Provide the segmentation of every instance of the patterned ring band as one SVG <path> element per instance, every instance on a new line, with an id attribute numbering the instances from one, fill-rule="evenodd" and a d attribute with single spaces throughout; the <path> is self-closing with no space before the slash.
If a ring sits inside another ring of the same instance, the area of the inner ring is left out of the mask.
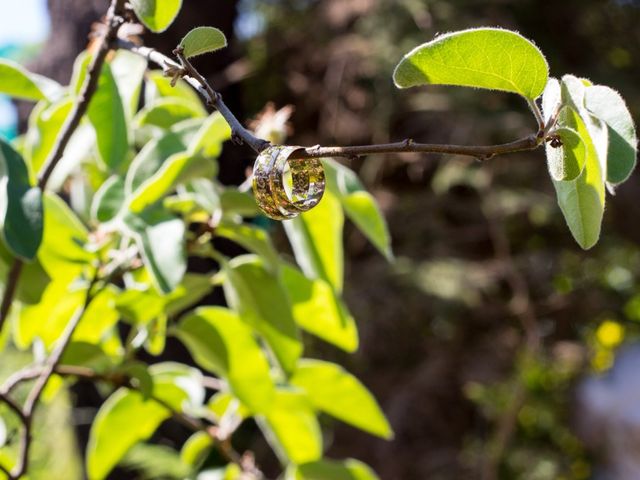
<path id="1" fill-rule="evenodd" d="M 281 220 L 292 218 L 316 206 L 322 198 L 325 187 L 325 179 L 324 170 L 320 159 L 289 159 L 290 155 L 304 147 L 292 146 L 272 146 L 262 151 L 257 158 L 254 167 L 253 191 L 258 205 L 263 212 L 272 219 Z"/>

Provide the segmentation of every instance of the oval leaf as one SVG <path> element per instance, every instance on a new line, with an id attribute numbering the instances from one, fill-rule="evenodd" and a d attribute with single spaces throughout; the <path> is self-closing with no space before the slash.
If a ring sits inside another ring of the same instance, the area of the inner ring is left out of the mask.
<path id="1" fill-rule="evenodd" d="M 314 407 L 334 417 L 372 434 L 387 439 L 393 438 L 393 433 L 389 424 L 374 397 L 360 381 L 337 364 L 316 360 L 301 360 L 297 369 L 290 381 L 307 392 L 310 401 Z"/>
<path id="2" fill-rule="evenodd" d="M 344 214 L 339 201 L 331 191 L 326 191 L 319 205 L 311 210 L 293 219 L 282 222 L 298 264 L 306 275 L 311 278 L 320 278 L 326 281 L 338 292 L 342 291 L 343 281 L 344 258 L 342 237 L 344 221 Z"/>
<path id="3" fill-rule="evenodd" d="M 514 31 L 492 28 L 480 28 L 446 34 L 416 48 L 407 54 L 395 69 L 393 78 L 397 87 L 404 88 L 429 84 L 455 85 L 505 91 L 519 94 L 528 99 L 535 99 L 542 93 L 547 82 L 548 74 L 548 66 L 545 58 L 537 47 L 531 42 Z"/>
<path id="4" fill-rule="evenodd" d="M 284 370 L 288 372 L 293 371 L 303 348 L 299 337 L 299 333 L 291 312 L 291 308 L 287 295 L 278 278 L 267 269 L 263 261 L 255 255 L 244 255 L 235 258 L 224 267 L 229 279 L 223 285 L 227 301 L 232 308 L 239 313 L 242 319 L 264 337 Z"/>
<path id="5" fill-rule="evenodd" d="M 624 101 L 618 92 L 608 87 L 600 85 L 586 88 L 585 95 L 585 104 L 587 109 L 606 124 L 608 129 L 607 181 L 613 184 L 619 184 L 628 179 L 636 165 L 637 145 L 638 140 L 633 119 Z"/>
<path id="6" fill-rule="evenodd" d="M 608 141 L 606 125 L 598 119 L 587 117 L 584 123 L 586 127 L 585 133 L 578 130 L 580 137 L 585 144 L 587 154 L 585 164 L 581 174 L 574 180 L 568 181 L 554 181 L 559 204 L 569 228 L 578 244 L 584 249 L 588 249 L 597 243 L 600 233 L 605 203 L 606 157 Z M 576 119 L 581 117 L 573 111 L 573 121 L 569 121 L 569 126 L 579 125 Z"/>
<path id="7" fill-rule="evenodd" d="M 170 411 L 153 400 L 145 399 L 141 393 L 122 388 L 109 397 L 100 409 L 92 426 L 87 451 L 87 473 L 90 480 L 103 480 L 123 457 L 129 449 L 139 442 L 148 439 L 155 431 L 161 423 L 171 415 Z"/>
<path id="8" fill-rule="evenodd" d="M 137 16 L 144 25 L 152 31 L 157 33 L 166 30 L 174 20 L 179 12 L 182 4 L 182 0 L 131 0 L 130 2 Z"/>
<path id="9" fill-rule="evenodd" d="M 266 438 L 276 453 L 284 463 L 290 462 L 298 464 L 316 461 L 320 459 L 322 454 L 322 435 L 317 418 L 306 396 L 301 392 L 282 389 L 277 391 L 269 412 L 263 417 L 259 415 L 256 419 Z"/>
<path id="10" fill-rule="evenodd" d="M 183 53 L 186 58 L 192 57 L 206 53 L 212 52 L 227 46 L 227 41 L 223 32 L 216 28 L 212 27 L 203 26 L 192 29 L 181 41 L 179 47 L 183 49 Z"/>
<path id="11" fill-rule="evenodd" d="M 546 153 L 549 171 L 551 176 L 554 180 L 561 181 L 573 180 L 581 173 L 585 164 L 587 153 L 586 146 L 576 131 L 570 128 L 559 128 L 554 132 L 557 136 L 561 144 L 555 145 L 548 141 L 546 145 Z"/>
<path id="12" fill-rule="evenodd" d="M 0 93 L 16 98 L 21 99 L 35 101 L 46 99 L 50 100 L 56 97 L 61 91 L 62 87 L 53 80 L 41 76 L 27 71 L 20 65 L 12 61 L 5 59 L 0 59 L 0 78 L 2 78 L 2 82 L 0 82 Z"/>
<path id="13" fill-rule="evenodd" d="M 30 185 L 28 170 L 22 157 L 6 142 L 0 139 L 0 189 L 0 222 L 2 222 L 2 233 L 6 245 L 13 254 L 23 259 L 32 260 L 35 256 L 42 241 L 43 231 L 43 212 L 42 193 L 40 188 Z"/>
<path id="14" fill-rule="evenodd" d="M 202 307 L 183 319 L 175 331 L 179 339 L 186 345 L 197 364 L 203 368 L 219 375 L 227 380 L 234 395 L 254 412 L 262 412 L 266 410 L 273 398 L 275 387 L 270 375 L 270 368 L 266 357 L 255 340 L 251 330 L 233 311 L 220 307 Z"/>
<path id="15" fill-rule="evenodd" d="M 320 279 L 312 280 L 304 276 L 298 269 L 285 264 L 281 267 L 280 276 L 289 296 L 295 321 L 304 330 L 348 352 L 354 352 L 358 347 L 359 342 L 357 327 L 354 319 L 328 283 Z"/>
<path id="16" fill-rule="evenodd" d="M 285 480 L 378 480 L 379 477 L 366 464 L 354 459 L 348 459 L 344 461 L 323 460 L 291 467 L 287 470 Z"/>

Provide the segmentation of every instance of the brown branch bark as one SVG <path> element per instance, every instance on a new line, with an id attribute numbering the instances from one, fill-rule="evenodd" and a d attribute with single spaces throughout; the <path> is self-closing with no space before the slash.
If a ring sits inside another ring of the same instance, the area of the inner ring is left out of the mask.
<path id="1" fill-rule="evenodd" d="M 417 143 L 410 139 L 399 142 L 383 144 L 355 146 L 314 146 L 301 149 L 293 153 L 291 158 L 349 157 L 372 154 L 412 152 L 421 153 L 452 154 L 470 156 L 486 160 L 498 155 L 520 151 L 537 149 L 543 142 L 544 138 L 543 127 L 539 110 L 535 105 L 534 113 L 539 124 L 539 131 L 526 137 L 504 144 L 485 146 L 470 146 L 443 144 L 433 144 Z M 129 50 L 144 57 L 162 67 L 168 76 L 182 76 L 204 99 L 208 105 L 217 109 L 232 129 L 234 139 L 245 143 L 258 153 L 270 145 L 268 141 L 256 137 L 244 127 L 234 114 L 229 110 L 219 93 L 215 91 L 182 54 L 178 48 L 175 52 L 180 63 L 151 48 L 137 45 L 125 40 L 118 40 L 118 48 Z"/>

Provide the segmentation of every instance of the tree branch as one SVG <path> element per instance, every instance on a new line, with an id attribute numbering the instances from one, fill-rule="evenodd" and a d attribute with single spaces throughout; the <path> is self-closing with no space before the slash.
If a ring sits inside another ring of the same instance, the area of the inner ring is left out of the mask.
<path id="1" fill-rule="evenodd" d="M 59 363 L 73 335 L 93 297 L 92 290 L 98 280 L 98 270 L 97 268 L 95 274 L 89 285 L 82 308 L 78 309 L 67 325 L 57 344 L 38 376 L 35 384 L 28 396 L 22 409 L 22 415 L 21 419 L 23 424 L 20 440 L 20 455 L 19 460 L 11 474 L 10 479 L 18 479 L 27 472 L 31 443 L 31 434 L 34 415 L 41 395 Z"/>
<path id="2" fill-rule="evenodd" d="M 112 0 L 106 18 L 107 28 L 99 42 L 97 50 L 88 68 L 85 80 L 73 107 L 63 125 L 55 145 L 45 161 L 43 166 L 38 176 L 37 185 L 44 192 L 51 175 L 61 159 L 72 136 L 89 106 L 91 99 L 97 88 L 100 73 L 108 52 L 117 36 L 117 32 L 122 22 L 120 14 L 124 6 L 124 0 Z M 23 260 L 16 258 L 13 263 L 7 279 L 0 307 L 0 331 L 1 331 L 11 308 L 21 273 Z"/>
<path id="3" fill-rule="evenodd" d="M 180 64 L 170 58 L 151 48 L 138 45 L 120 38 L 117 44 L 119 48 L 125 49 L 137 54 L 162 67 L 169 76 L 180 76 L 196 90 L 204 99 L 207 105 L 218 110 L 231 128 L 233 137 L 237 143 L 247 143 L 257 154 L 270 145 L 268 141 L 256 137 L 248 130 L 242 124 L 224 102 L 222 96 L 212 88 L 206 80 L 177 49 L 176 54 L 182 63 Z"/>
<path id="4" fill-rule="evenodd" d="M 465 155 L 475 157 L 481 160 L 487 160 L 497 155 L 538 148 L 543 142 L 543 119 L 535 102 L 531 107 L 539 124 L 539 132 L 509 143 L 489 146 L 469 146 L 442 144 L 431 144 L 417 143 L 410 139 L 399 142 L 385 144 L 354 146 L 315 146 L 301 149 L 291 154 L 291 158 L 349 157 L 372 154 L 409 152 Z M 256 137 L 246 129 L 228 108 L 219 93 L 213 90 L 204 77 L 192 66 L 179 49 L 174 51 L 180 62 L 178 63 L 158 51 L 148 47 L 135 45 L 134 43 L 120 39 L 117 46 L 142 56 L 162 67 L 168 76 L 182 76 L 204 99 L 208 105 L 216 108 L 231 127 L 234 139 L 241 140 L 258 153 L 271 144 L 267 141 Z"/>

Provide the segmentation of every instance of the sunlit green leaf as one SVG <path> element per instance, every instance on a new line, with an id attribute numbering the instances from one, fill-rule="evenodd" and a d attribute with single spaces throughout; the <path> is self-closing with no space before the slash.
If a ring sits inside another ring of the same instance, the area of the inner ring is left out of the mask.
<path id="1" fill-rule="evenodd" d="M 125 200 L 124 193 L 124 180 L 119 176 L 115 175 L 108 178 L 100 187 L 93 197 L 91 208 L 91 217 L 95 220 L 102 222 L 106 222 L 114 218 L 121 208 Z"/>
<path id="2" fill-rule="evenodd" d="M 135 114 L 138 108 L 144 75 L 147 67 L 147 62 L 145 58 L 126 50 L 118 50 L 110 64 L 111 72 L 116 82 L 119 93 L 122 100 L 127 119 L 131 120 Z"/>
<path id="3" fill-rule="evenodd" d="M 279 262 L 279 256 L 272 243 L 269 234 L 264 230 L 258 227 L 247 224 L 236 224 L 229 222 L 222 222 L 215 230 L 215 235 L 228 239 L 240 245 L 246 249 L 261 256 L 265 263 L 273 273 L 277 270 Z"/>
<path id="4" fill-rule="evenodd" d="M 43 233 L 43 214 L 42 193 L 40 188 L 31 186 L 27 167 L 22 157 L 7 143 L 0 138 L 0 181 L 0 222 L 2 226 L 2 235 L 7 248 L 15 255 L 23 259 L 30 260 L 34 258 L 42 241 Z"/>
<path id="5" fill-rule="evenodd" d="M 182 0 L 131 0 L 130 2 L 139 20 L 152 31 L 157 33 L 166 30 L 174 20 L 180 11 L 182 4 Z"/>
<path id="6" fill-rule="evenodd" d="M 542 92 L 547 82 L 548 74 L 548 66 L 545 58 L 537 47 L 531 42 L 514 31 L 492 28 L 478 28 L 441 35 L 409 52 L 397 66 L 394 73 L 395 84 L 400 88 L 431 84 L 455 85 L 506 91 L 516 93 L 531 100 L 537 98 Z"/>
<path id="7" fill-rule="evenodd" d="M 307 392 L 310 401 L 314 407 L 334 417 L 370 433 L 388 439 L 393 438 L 393 433 L 389 424 L 375 399 L 362 383 L 355 377 L 336 364 L 318 360 L 301 360 L 296 371 L 289 381 Z"/>
<path id="8" fill-rule="evenodd" d="M 48 275 L 52 278 L 64 278 L 68 281 L 79 276 L 95 258 L 95 254 L 88 251 L 84 246 L 88 241 L 88 232 L 82 223 L 59 196 L 48 192 L 44 196 L 44 231 L 42 244 L 37 256 Z"/>
<path id="9" fill-rule="evenodd" d="M 174 154 L 185 151 L 188 148 L 182 137 L 176 133 L 171 132 L 164 135 L 160 138 L 149 142 L 144 147 L 133 160 L 127 174 L 125 181 L 125 191 L 127 195 L 131 195 L 135 190 L 158 171 L 166 160 Z"/>
<path id="10" fill-rule="evenodd" d="M 118 171 L 124 164 L 129 147 L 126 118 L 123 103 L 114 77 L 108 64 L 104 64 L 101 70 L 96 91 L 92 97 L 89 105 L 87 115 L 95 130 L 97 142 L 97 147 L 101 160 L 110 171 Z"/>
<path id="11" fill-rule="evenodd" d="M 306 331 L 344 350 L 352 352 L 358 348 L 358 334 L 355 322 L 346 307 L 333 290 L 325 281 L 320 279 L 312 280 L 304 276 L 298 269 L 285 264 L 281 266 L 280 275 L 292 305 L 292 310 L 296 323 Z"/>
<path id="12" fill-rule="evenodd" d="M 196 468 L 202 465 L 202 464 L 213 447 L 213 442 L 211 436 L 205 432 L 199 431 L 189 437 L 182 447 L 180 454 L 181 461 L 186 465 Z"/>
<path id="13" fill-rule="evenodd" d="M 224 267 L 228 278 L 224 285 L 225 295 L 230 306 L 240 314 L 241 318 L 263 336 L 273 351 L 284 370 L 289 372 L 294 370 L 296 363 L 302 352 L 302 346 L 296 324 L 293 318 L 288 298 L 278 278 L 267 270 L 263 260 L 254 255 L 243 255 L 235 258 Z"/>
<path id="14" fill-rule="evenodd" d="M 301 464 L 318 460 L 322 457 L 322 435 L 316 416 L 306 396 L 302 393 L 290 390 L 281 389 L 277 391 L 270 410 L 264 417 L 258 416 L 257 421 L 265 436 L 274 450 L 283 462 L 289 462 Z"/>
<path id="15" fill-rule="evenodd" d="M 145 399 L 141 393 L 121 388 L 111 395 L 101 407 L 91 428 L 87 452 L 87 473 L 90 480 L 103 480 L 135 443 L 148 439 L 153 434 L 160 424 L 170 416 L 169 410 L 150 399 Z"/>
<path id="16" fill-rule="evenodd" d="M 339 200 L 329 191 L 325 191 L 323 198 L 317 207 L 293 219 L 284 221 L 283 224 L 295 255 L 296 260 L 306 275 L 312 278 L 320 278 L 325 280 L 338 292 L 342 291 L 343 281 L 344 258 L 342 232 L 343 234 L 344 215 Z"/>
<path id="17" fill-rule="evenodd" d="M 139 215 L 129 214 L 125 216 L 124 220 L 140 249 L 145 265 L 151 274 L 155 286 L 160 292 L 169 293 L 180 283 L 186 270 L 185 233 L 185 226 L 182 220 L 173 216 L 162 210 L 157 209 L 144 212 Z"/>
<path id="18" fill-rule="evenodd" d="M 55 145 L 57 139 L 67 117 L 73 106 L 73 100 L 69 98 L 64 98 L 52 104 L 44 102 L 37 104 L 30 115 L 29 122 L 29 128 L 25 137 L 25 156 L 30 165 L 33 177 L 40 171 Z"/>
<path id="19" fill-rule="evenodd" d="M 188 150 L 195 154 L 199 154 L 208 157 L 217 158 L 221 153 L 223 143 L 231 138 L 231 129 L 226 121 L 219 112 L 213 112 L 206 120 L 190 142 Z"/>
<path id="20" fill-rule="evenodd" d="M 551 142 L 547 142 L 546 149 L 546 153 L 549 171 L 551 176 L 554 180 L 561 181 L 574 180 L 581 173 L 586 161 L 587 151 L 585 143 L 580 137 L 577 131 L 568 127 L 563 127 L 553 131 L 562 144 L 558 146 L 554 146 Z M 581 122 L 579 118 L 576 119 Z"/>
<path id="21" fill-rule="evenodd" d="M 585 97 L 586 108 L 608 126 L 607 181 L 618 185 L 628 179 L 636 165 L 637 145 L 638 141 L 633 119 L 624 101 L 618 92 L 606 86 L 594 86 L 586 88 Z"/>
<path id="22" fill-rule="evenodd" d="M 598 241 L 604 211 L 605 197 L 606 151 L 608 143 L 606 127 L 603 122 L 594 118 L 587 118 L 585 122 L 585 133 L 578 130 L 580 137 L 585 144 L 587 153 L 585 165 L 581 173 L 575 180 L 567 181 L 554 181 L 559 204 L 569 227 L 578 244 L 584 249 L 590 248 Z M 578 120 L 583 118 L 569 107 L 564 107 L 569 109 L 567 115 L 567 126 L 572 127 L 579 126 Z"/>
<path id="23" fill-rule="evenodd" d="M 188 32 L 186 36 L 180 42 L 179 47 L 183 49 L 184 56 L 188 58 L 218 50 L 227 46 L 227 41 L 223 32 L 216 28 L 204 26 L 205 27 L 197 27 Z"/>
<path id="24" fill-rule="evenodd" d="M 209 159 L 199 156 L 195 156 L 186 152 L 182 152 L 173 155 L 166 160 L 155 174 L 143 182 L 132 194 L 129 207 L 134 212 L 140 212 L 149 206 L 157 202 L 164 196 L 175 188 L 178 184 L 183 183 L 191 179 L 200 177 L 209 178 L 215 176 L 217 169 L 217 164 Z"/>
<path id="25" fill-rule="evenodd" d="M 384 256 L 388 259 L 392 259 L 393 255 L 391 251 L 391 241 L 386 222 L 374 198 L 366 191 L 355 173 L 351 170 L 332 159 L 324 159 L 323 163 L 327 179 L 328 186 L 340 201 L 347 216 Z"/>
<path id="26" fill-rule="evenodd" d="M 349 459 L 342 461 L 324 460 L 291 467 L 287 470 L 285 480 L 378 480 L 379 477 L 374 473 L 372 469 L 362 462 L 354 459 Z"/>
<path id="27" fill-rule="evenodd" d="M 181 79 L 173 86 L 171 84 L 171 78 L 166 77 L 161 70 L 155 70 L 147 73 L 148 82 L 145 94 L 146 100 L 145 104 L 152 104 L 157 98 L 176 98 L 188 104 L 193 108 L 200 108 L 205 115 L 206 111 L 198 94 L 185 81 Z"/>
<path id="28" fill-rule="evenodd" d="M 221 307 L 201 307 L 183 319 L 175 330 L 176 334 L 187 347 L 198 365 L 226 379 L 234 395 L 255 412 L 264 412 L 272 401 L 274 393 L 274 385 L 270 375 L 269 365 L 266 357 L 254 339 L 251 329 L 233 312 Z"/>
<path id="29" fill-rule="evenodd" d="M 183 463 L 179 455 L 173 448 L 162 445 L 139 443 L 128 450 L 125 456 L 120 463 L 128 469 L 135 470 L 140 477 L 146 479 L 159 479 L 166 480 L 190 478 L 191 468 Z"/>
<path id="30" fill-rule="evenodd" d="M 204 118 L 205 115 L 201 108 L 198 108 L 191 103 L 185 103 L 180 98 L 161 98 L 146 106 L 136 117 L 136 124 L 141 127 L 149 125 L 167 129 L 175 124 L 188 119 L 195 118 Z"/>
<path id="31" fill-rule="evenodd" d="M 61 86 L 54 81 L 45 77 L 29 72 L 17 63 L 7 59 L 0 59 L 0 78 L 2 78 L 2 82 L 0 82 L 0 94 L 4 94 L 12 97 L 26 100 L 37 101 L 45 99 L 53 99 L 60 94 Z"/>

